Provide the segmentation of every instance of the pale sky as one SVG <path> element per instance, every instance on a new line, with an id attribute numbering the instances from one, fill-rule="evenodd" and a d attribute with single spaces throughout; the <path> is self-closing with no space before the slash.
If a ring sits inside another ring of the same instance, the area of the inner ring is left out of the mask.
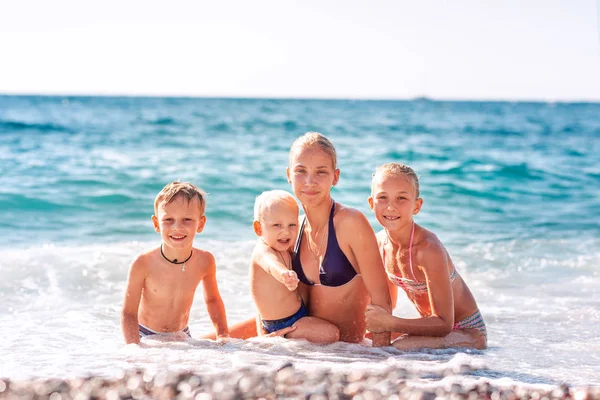
<path id="1" fill-rule="evenodd" d="M 220 1 L 182 0 L 160 1 L 120 0 L 0 0 L 0 93 L 211 96 L 224 97 L 363 98 L 404 98 L 427 96 L 439 99 L 571 100 L 600 100 L 600 55 L 599 0 L 423 0 L 339 1 L 317 0 L 291 1 L 282 0 Z"/>

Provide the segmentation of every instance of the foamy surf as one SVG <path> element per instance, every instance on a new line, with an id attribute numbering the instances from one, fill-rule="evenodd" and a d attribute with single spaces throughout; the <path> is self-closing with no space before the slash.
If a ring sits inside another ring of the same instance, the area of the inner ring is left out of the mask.
<path id="1" fill-rule="evenodd" d="M 371 348 L 367 339 L 361 344 L 338 343 L 325 346 L 315 346 L 303 341 L 257 338 L 245 341 L 232 340 L 223 345 L 199 339 L 167 341 L 146 337 L 143 347 L 124 346 L 119 322 L 128 266 L 137 253 L 156 244 L 135 242 L 74 246 L 42 246 L 21 250 L 5 250 L 0 265 L 2 273 L 0 315 L 1 354 L 0 375 L 17 379 L 74 377 L 92 374 L 104 377 L 117 377 L 125 369 L 192 371 L 217 374 L 241 367 L 268 371 L 290 361 L 298 371 L 327 370 L 343 373 L 380 370 L 394 365 L 407 371 L 409 383 L 446 382 L 474 382 L 484 378 L 500 385 L 506 379 L 524 384 L 558 385 L 564 382 L 574 385 L 599 384 L 600 346 L 596 339 L 600 334 L 600 303 L 596 294 L 600 279 L 590 264 L 598 260 L 598 254 L 591 253 L 584 257 L 572 258 L 555 249 L 559 246 L 570 248 L 575 245 L 568 240 L 543 244 L 539 240 L 532 243 L 472 246 L 453 253 L 457 268 L 475 292 L 489 330 L 489 349 L 482 351 L 453 349 L 404 352 L 391 348 Z M 233 243 L 217 241 L 206 241 L 198 244 L 211 250 L 217 258 L 219 287 L 225 303 L 229 324 L 247 319 L 255 313 L 248 287 L 248 260 L 254 241 Z M 198 337 L 213 330 L 205 310 L 200 289 L 198 289 L 190 318 L 191 337 Z M 417 312 L 401 295 L 395 315 L 415 317 Z M 554 248 L 558 256 L 532 256 L 530 246 Z M 505 259 L 504 269 L 493 266 L 495 259 Z M 547 261 L 540 266 L 535 257 Z"/>

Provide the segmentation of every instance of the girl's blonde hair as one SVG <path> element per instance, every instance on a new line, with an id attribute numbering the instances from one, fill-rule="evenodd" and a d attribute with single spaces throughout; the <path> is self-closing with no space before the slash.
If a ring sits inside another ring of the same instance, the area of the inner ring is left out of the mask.
<path id="1" fill-rule="evenodd" d="M 291 147 L 290 152 L 290 163 L 291 165 L 292 158 L 296 151 L 313 146 L 317 146 L 331 157 L 334 169 L 337 169 L 337 154 L 335 148 L 330 140 L 326 137 L 320 133 L 316 132 L 308 132 L 295 140 Z"/>
<path id="2" fill-rule="evenodd" d="M 420 194 L 419 181 L 418 177 L 416 173 L 410 166 L 400 163 L 391 162 L 382 165 L 378 167 L 373 175 L 373 182 L 376 177 L 386 176 L 401 177 L 407 177 L 411 179 L 415 188 L 416 192 L 416 198 L 419 198 Z"/>

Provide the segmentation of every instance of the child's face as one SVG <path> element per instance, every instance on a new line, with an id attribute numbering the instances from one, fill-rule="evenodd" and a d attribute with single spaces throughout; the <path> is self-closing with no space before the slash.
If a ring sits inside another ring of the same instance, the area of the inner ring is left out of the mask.
<path id="1" fill-rule="evenodd" d="M 410 177 L 406 176 L 383 176 L 375 176 L 372 187 L 372 193 L 368 200 L 371 208 L 374 212 L 377 220 L 383 227 L 389 230 L 396 230 L 404 227 L 408 224 L 412 224 L 412 217 L 420 211 L 422 204 L 422 198 L 416 198 L 416 191 L 414 183 Z"/>
<path id="2" fill-rule="evenodd" d="M 260 222 L 255 221 L 255 231 L 269 247 L 279 251 L 286 251 L 293 247 L 298 233 L 298 207 L 283 201 L 279 201 L 272 204 L 263 211 Z"/>
<path id="3" fill-rule="evenodd" d="M 322 201 L 330 196 L 330 189 L 338 182 L 340 170 L 334 169 L 332 157 L 317 146 L 313 146 L 296 150 L 291 159 L 290 166 L 287 170 L 288 181 L 292 184 L 292 188 L 295 195 L 303 205 L 309 205 L 318 204 Z"/>
<path id="4" fill-rule="evenodd" d="M 183 196 L 179 196 L 168 204 L 162 203 L 157 206 L 157 215 L 152 217 L 153 223 L 156 231 L 161 233 L 162 240 L 167 245 L 176 248 L 184 248 L 191 247 L 196 233 L 202 232 L 207 217 L 201 215 L 200 202 L 196 197 L 189 201 Z"/>

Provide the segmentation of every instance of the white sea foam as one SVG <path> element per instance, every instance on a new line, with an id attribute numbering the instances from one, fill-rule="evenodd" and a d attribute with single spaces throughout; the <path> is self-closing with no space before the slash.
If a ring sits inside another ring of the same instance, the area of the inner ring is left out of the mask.
<path id="1" fill-rule="evenodd" d="M 566 240 L 545 242 L 537 240 L 529 242 L 473 245 L 462 249 L 451 249 L 457 267 L 475 294 L 489 329 L 489 349 L 485 351 L 449 350 L 402 352 L 392 348 L 376 349 L 368 347 L 368 339 L 361 345 L 341 343 L 317 347 L 302 341 L 272 339 L 232 340 L 223 346 L 206 340 L 162 341 L 155 337 L 145 339 L 143 347 L 125 346 L 120 332 L 119 317 L 128 266 L 136 254 L 155 244 L 136 242 L 66 247 L 48 245 L 24 250 L 2 250 L 0 287 L 0 376 L 16 379 L 31 377 L 69 377 L 93 374 L 117 377 L 123 369 L 142 368 L 154 371 L 186 369 L 214 373 L 245 367 L 269 370 L 291 360 L 299 370 L 325 369 L 348 372 L 396 367 L 407 369 L 411 385 L 446 385 L 488 379 L 500 384 L 519 382 L 523 384 L 600 384 L 600 297 L 598 292 L 600 278 L 596 269 L 600 258 L 598 243 L 587 242 L 587 253 L 575 254 L 578 242 Z M 246 319 L 255 313 L 248 287 L 248 260 L 253 241 L 233 243 L 210 241 L 200 244 L 214 253 L 217 259 L 219 287 L 225 303 L 230 324 Z M 191 312 L 190 327 L 194 337 L 213 330 L 199 292 Z M 417 314 L 407 300 L 400 296 L 395 315 L 413 317 Z"/>

